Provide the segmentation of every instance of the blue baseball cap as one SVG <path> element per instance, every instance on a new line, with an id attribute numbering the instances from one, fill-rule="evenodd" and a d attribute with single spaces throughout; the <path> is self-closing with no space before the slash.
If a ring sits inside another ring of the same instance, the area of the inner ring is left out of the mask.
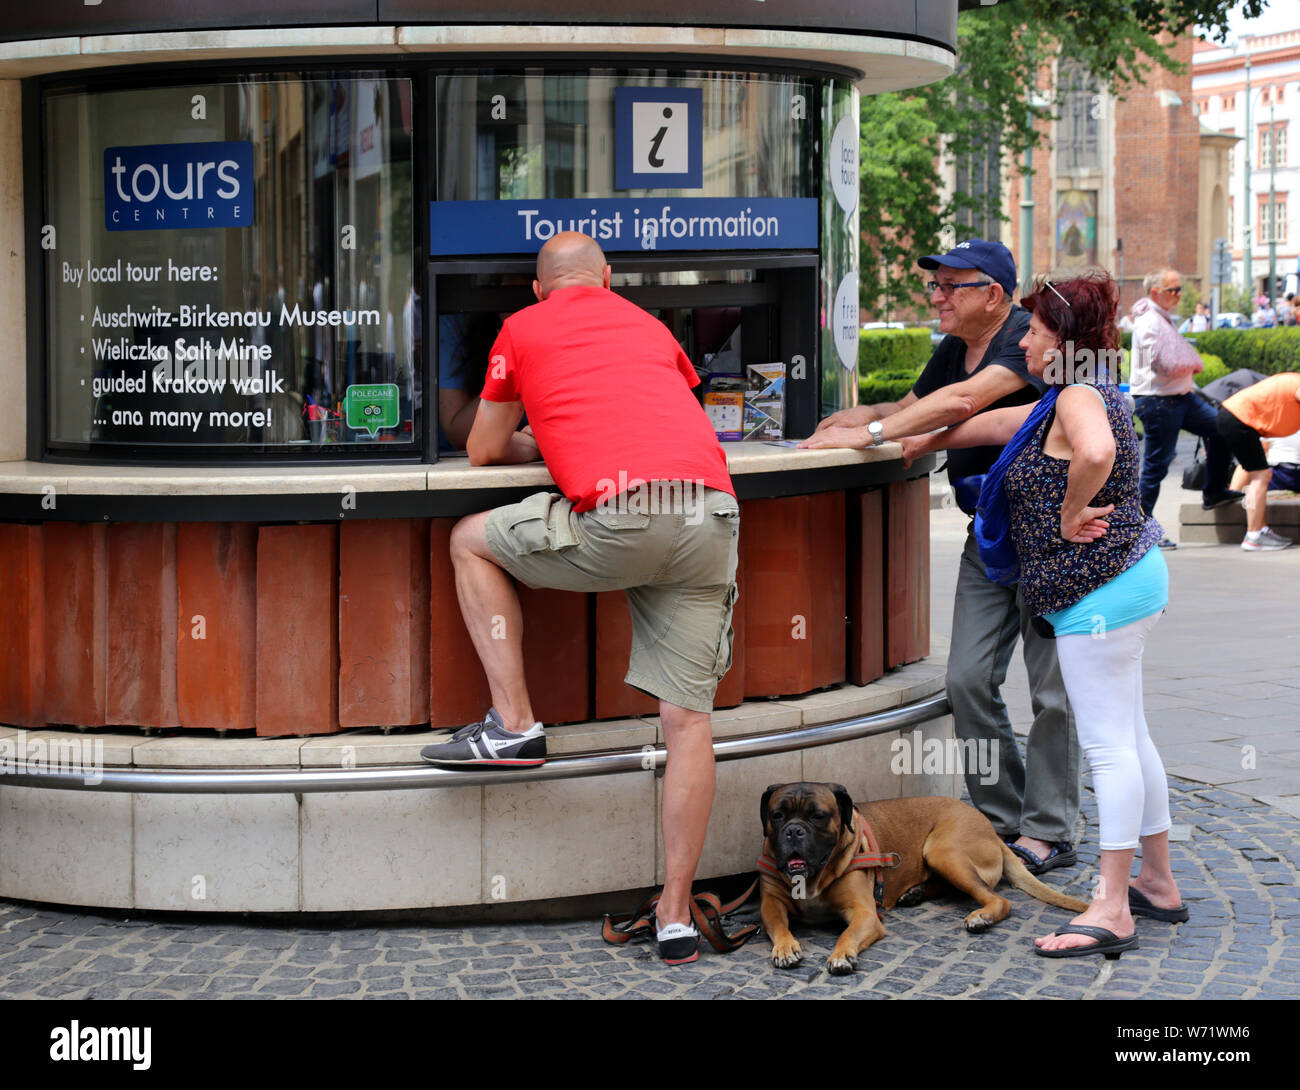
<path id="1" fill-rule="evenodd" d="M 989 276 L 1002 287 L 1008 298 L 1012 297 L 1017 283 L 1015 262 L 1009 249 L 1001 243 L 977 239 L 969 239 L 958 244 L 945 254 L 924 256 L 918 260 L 918 265 L 925 270 L 934 270 L 942 266 L 957 268 L 977 269 Z"/>

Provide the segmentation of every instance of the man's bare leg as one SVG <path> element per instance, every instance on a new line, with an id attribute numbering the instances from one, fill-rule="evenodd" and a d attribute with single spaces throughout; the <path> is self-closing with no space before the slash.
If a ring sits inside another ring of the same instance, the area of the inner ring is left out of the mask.
<path id="1" fill-rule="evenodd" d="M 1247 516 L 1247 533 L 1256 533 L 1262 529 L 1265 524 L 1267 509 L 1267 493 L 1272 474 L 1272 468 L 1247 472 L 1244 503 Z"/>
<path id="2" fill-rule="evenodd" d="M 709 714 L 684 709 L 661 699 L 660 712 L 668 758 L 664 779 L 662 823 L 666 864 L 666 880 L 656 913 L 657 922 L 661 928 L 671 923 L 691 923 L 689 901 L 692 883 L 701 854 L 715 790 L 716 777 Z"/>
<path id="3" fill-rule="evenodd" d="M 485 529 L 488 511 L 461 519 L 453 529 L 450 541 L 450 553 L 455 573 L 457 595 L 462 615 L 488 680 L 493 702 L 507 731 L 526 733 L 535 722 L 526 686 L 522 646 L 522 614 L 513 580 L 498 564 L 487 543 Z"/>

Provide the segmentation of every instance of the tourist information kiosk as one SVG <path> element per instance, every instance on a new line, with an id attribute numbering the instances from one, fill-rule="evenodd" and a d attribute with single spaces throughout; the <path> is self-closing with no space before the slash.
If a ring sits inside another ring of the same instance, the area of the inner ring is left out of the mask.
<path id="1" fill-rule="evenodd" d="M 704 377 L 762 378 L 755 439 L 726 445 L 744 526 L 733 666 L 718 694 L 719 794 L 700 876 L 736 873 L 753 864 L 753 800 L 773 780 L 836 779 L 858 794 L 956 792 L 952 776 L 897 778 L 889 764 L 900 732 L 950 730 L 928 636 L 928 460 L 904 469 L 894 443 L 867 451 L 799 452 L 772 439 L 805 437 L 825 414 L 855 402 L 858 322 L 858 96 L 941 79 L 955 64 L 956 0 L 717 1 L 603 4 L 598 25 L 581 2 L 361 0 L 196 0 L 179 13 L 162 0 L 36 6 L 0 15 L 0 301 L 9 321 L 0 360 L 0 792 L 0 896 L 155 909 L 314 911 L 519 902 L 654 885 L 660 878 L 656 779 L 664 758 L 654 702 L 623 684 L 631 631 L 623 596 L 524 592 L 528 679 L 554 758 L 536 773 L 459 775 L 418 767 L 429 732 L 479 718 L 488 692 L 457 607 L 446 543 L 455 519 L 550 486 L 544 465 L 474 468 L 454 450 L 443 411 L 478 392 L 485 339 L 502 315 L 528 303 L 535 250 L 559 229 L 586 230 L 607 249 L 616 290 L 663 319 Z M 588 848 L 575 860 L 565 825 L 580 816 Z"/>

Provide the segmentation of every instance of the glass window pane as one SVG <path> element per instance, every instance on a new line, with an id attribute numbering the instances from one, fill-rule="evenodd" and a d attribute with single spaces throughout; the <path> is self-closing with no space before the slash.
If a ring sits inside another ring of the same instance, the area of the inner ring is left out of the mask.
<path id="1" fill-rule="evenodd" d="M 614 89 L 621 86 L 700 87 L 703 97 L 704 176 L 702 189 L 655 189 L 656 196 L 779 197 L 817 197 L 812 84 L 797 79 L 726 73 L 692 73 L 668 76 L 644 69 L 618 74 L 611 70 L 568 74 L 478 72 L 440 77 L 437 82 L 439 147 L 438 200 L 543 199 L 645 195 L 646 189 L 615 189 Z"/>
<path id="2" fill-rule="evenodd" d="M 412 82 L 360 72 L 344 78 L 261 77 L 232 82 L 92 93 L 54 92 L 45 101 L 47 217 L 56 230 L 57 248 L 46 251 L 50 446 L 58 448 L 207 447 L 279 450 L 381 444 L 417 445 L 414 413 L 419 404 L 419 311 L 412 272 Z"/>

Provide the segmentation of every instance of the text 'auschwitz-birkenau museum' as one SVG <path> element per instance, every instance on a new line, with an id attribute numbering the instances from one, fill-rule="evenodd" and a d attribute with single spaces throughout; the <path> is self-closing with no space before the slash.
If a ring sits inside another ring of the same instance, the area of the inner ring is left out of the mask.
<path id="1" fill-rule="evenodd" d="M 491 698 L 458 606 L 447 542 L 455 521 L 551 486 L 543 464 L 471 467 L 456 416 L 482 389 L 489 348 L 504 316 L 530 304 L 537 249 L 564 229 L 592 234 L 609 256 L 613 289 L 666 324 L 703 380 L 697 389 L 723 443 L 743 515 L 731 668 L 719 686 L 713 719 L 719 783 L 700 878 L 752 871 L 757 837 L 754 802 L 773 781 L 839 780 L 857 797 L 899 795 L 890 742 L 951 736 L 941 672 L 929 656 L 929 456 L 905 469 L 897 443 L 856 450 L 795 450 L 793 443 L 857 397 L 859 96 L 932 83 L 954 68 L 958 0 L 641 0 L 474 0 L 52 0 L 0 14 L 0 308 L 0 758 L 0 897 L 158 910 L 309 912 L 471 906 L 640 889 L 663 881 L 659 810 L 664 754 L 657 702 L 624 683 L 633 629 L 624 595 L 521 589 L 528 687 L 551 741 L 548 764 L 529 772 L 442 772 L 418 759 L 431 734 L 476 720 Z M 908 776 L 910 793 L 959 794 L 955 775 Z"/>

